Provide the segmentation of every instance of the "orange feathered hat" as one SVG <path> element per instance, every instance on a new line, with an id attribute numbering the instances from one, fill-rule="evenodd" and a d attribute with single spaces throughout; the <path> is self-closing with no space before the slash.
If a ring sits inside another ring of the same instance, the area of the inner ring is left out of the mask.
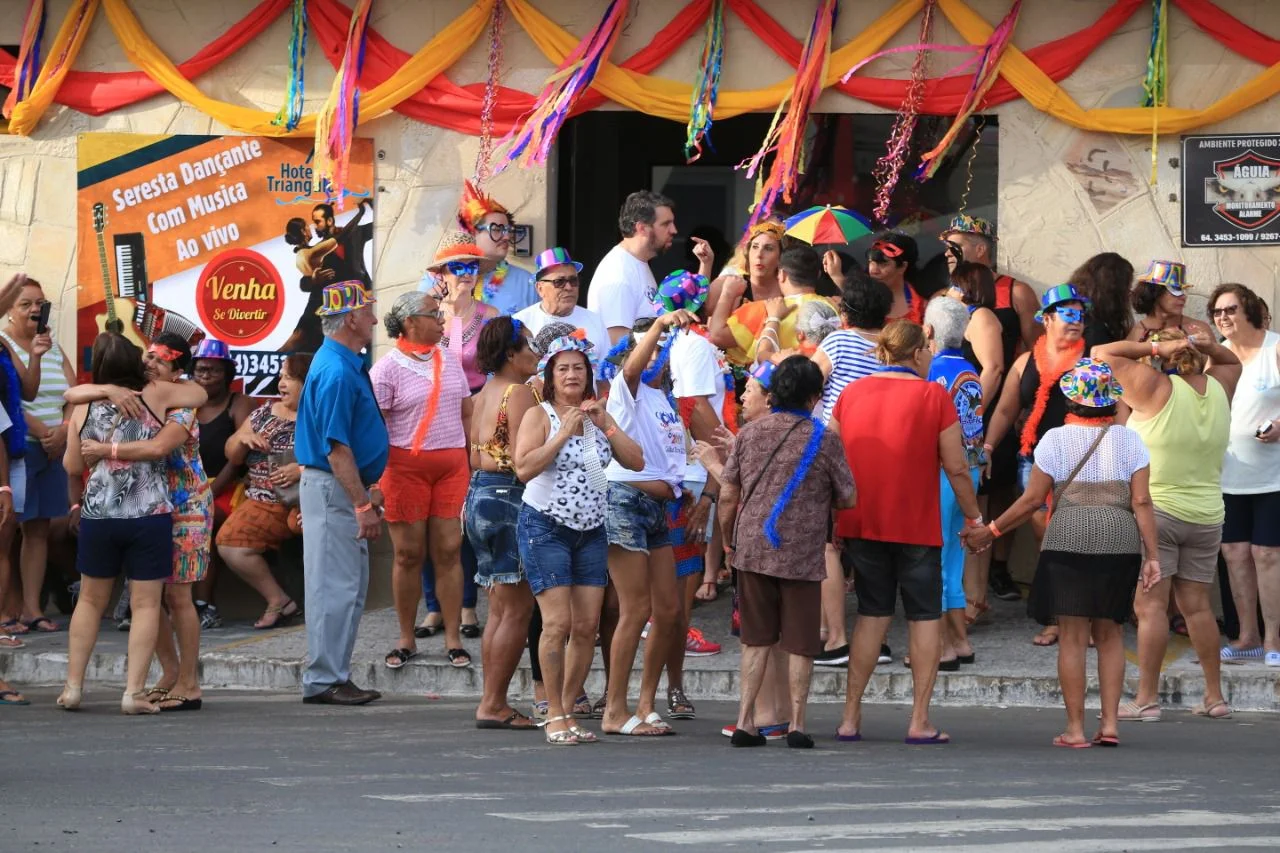
<path id="1" fill-rule="evenodd" d="M 463 229 L 474 233 L 477 226 L 485 216 L 491 213 L 501 213 L 511 219 L 510 211 L 495 200 L 481 192 L 470 180 L 465 180 L 458 213 L 459 223 Z"/>

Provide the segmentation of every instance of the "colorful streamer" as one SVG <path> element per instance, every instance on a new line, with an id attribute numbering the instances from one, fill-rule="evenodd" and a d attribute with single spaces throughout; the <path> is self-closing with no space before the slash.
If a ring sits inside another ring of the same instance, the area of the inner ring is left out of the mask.
<path id="1" fill-rule="evenodd" d="M 24 98 L 16 99 L 9 113 L 9 132 L 16 135 L 28 135 L 51 104 L 55 94 L 80 52 L 99 4 L 99 0 L 74 0 L 62 22 L 51 46 L 48 59 L 42 66 L 34 82 Z"/>
<path id="2" fill-rule="evenodd" d="M 748 228 L 768 217 L 778 201 L 791 202 L 791 195 L 803 166 L 805 131 L 810 110 L 822 92 L 827 80 L 831 57 L 831 40 L 838 9 L 838 0 L 820 0 L 805 48 L 800 60 L 791 93 L 778 107 L 768 132 L 758 152 L 737 168 L 745 168 L 748 177 L 754 177 L 760 170 L 766 155 L 773 151 L 774 158 L 768 179 L 758 184 L 756 198 L 748 224 Z"/>
<path id="3" fill-rule="evenodd" d="M 693 163 L 701 157 L 703 141 L 711 146 L 710 133 L 723 63 L 724 47 L 724 0 L 713 0 L 712 10 L 707 22 L 698 78 L 694 84 L 684 151 L 687 163 Z"/>
<path id="4" fill-rule="evenodd" d="M 290 67 L 285 99 L 272 124 L 290 131 L 295 130 L 301 121 L 304 101 L 304 67 L 308 34 L 306 0 L 292 0 L 291 35 L 289 45 Z"/>
<path id="5" fill-rule="evenodd" d="M 490 27 L 490 40 L 485 88 L 480 110 L 480 139 L 474 173 L 474 178 L 477 184 L 482 186 L 488 179 L 491 173 L 490 163 L 492 156 L 494 124 L 494 115 L 498 103 L 503 53 L 502 29 L 505 22 L 505 6 L 503 0 L 497 0 L 494 5 Z"/>
<path id="6" fill-rule="evenodd" d="M 360 93 L 358 82 L 363 62 L 365 42 L 365 31 L 373 0 L 359 0 L 350 20 L 343 59 L 327 100 L 317 119 L 313 163 L 314 177 L 313 192 L 324 194 L 338 209 L 343 208 L 351 142 L 359 117 Z"/>
<path id="7" fill-rule="evenodd" d="M 877 183 L 874 211 L 875 218 L 882 223 L 887 222 L 892 198 L 907 158 L 918 119 L 924 91 L 924 82 L 927 76 L 928 50 L 937 0 L 926 0 L 922 14 L 915 58 L 913 62 L 907 94 L 901 106 L 890 135 L 886 154 L 878 160 L 873 170 Z"/>
<path id="8" fill-rule="evenodd" d="M 525 167 L 545 165 L 552 144 L 576 103 L 590 87 L 598 71 L 611 52 L 621 32 L 621 23 L 630 8 L 630 0 L 611 0 L 602 20 L 558 66 L 556 71 L 548 80 L 531 113 L 513 133 L 511 147 L 496 171 L 501 171 L 513 162 Z"/>
<path id="9" fill-rule="evenodd" d="M 1148 54 L 1146 75 L 1143 82 L 1144 96 L 1144 106 L 1151 108 L 1164 107 L 1167 103 L 1168 54 L 1167 32 L 1168 28 L 1168 9 L 1165 0 L 1153 0 L 1153 13 L 1152 30 Z M 1151 165 L 1150 184 L 1155 186 L 1157 179 L 1159 110 L 1152 109 Z"/>
<path id="10" fill-rule="evenodd" d="M 6 120 L 10 117 L 15 104 L 28 96 L 38 75 L 40 66 L 40 56 L 46 21 L 46 11 L 45 0 L 30 0 L 23 28 L 16 65 L 16 73 L 14 83 L 0 111 Z"/>
<path id="11" fill-rule="evenodd" d="M 918 180 L 929 180 L 936 174 L 946 154 L 972 115 L 981 107 L 984 97 L 996 81 L 1005 50 L 1011 40 L 1019 18 L 1022 0 L 1015 0 L 1008 13 L 982 48 L 971 88 L 951 125 L 942 138 L 933 149 L 923 155 L 917 174 Z"/>

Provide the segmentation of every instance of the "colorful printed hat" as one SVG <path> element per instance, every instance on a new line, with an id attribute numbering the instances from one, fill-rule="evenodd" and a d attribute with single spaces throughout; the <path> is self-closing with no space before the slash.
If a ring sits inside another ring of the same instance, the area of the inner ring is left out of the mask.
<path id="1" fill-rule="evenodd" d="M 535 259 L 535 279 L 540 279 L 544 271 L 552 267 L 560 265 L 572 265 L 577 272 L 581 272 L 583 265 L 570 257 L 568 250 L 561 247 L 552 247 L 540 253 Z"/>
<path id="2" fill-rule="evenodd" d="M 1056 305 L 1067 302 L 1080 302 L 1087 310 L 1091 304 L 1089 299 L 1081 294 L 1073 284 L 1060 284 L 1048 289 L 1042 297 L 1040 310 L 1036 313 L 1035 318 L 1037 322 L 1043 322 L 1043 316 L 1051 311 Z"/>
<path id="3" fill-rule="evenodd" d="M 454 230 L 445 235 L 436 251 L 433 261 L 427 268 L 432 271 L 438 271 L 450 261 L 479 261 L 484 259 L 484 255 L 475 243 L 474 235 L 466 231 L 460 230 Z"/>
<path id="4" fill-rule="evenodd" d="M 597 367 L 594 344 L 587 339 L 585 330 L 579 328 L 569 335 L 557 338 L 550 342 L 540 360 L 537 372 L 542 373 L 553 358 L 560 353 L 572 351 L 583 353 L 594 370 Z"/>
<path id="5" fill-rule="evenodd" d="M 941 233 L 940 239 L 944 240 L 953 233 L 962 233 L 973 234 L 987 238 L 993 242 L 997 241 L 995 225 L 987 220 L 965 214 L 959 214 L 952 219 L 947 229 Z"/>
<path id="6" fill-rule="evenodd" d="M 315 313 L 319 316 L 335 316 L 351 312 L 375 303 L 373 296 L 368 292 L 360 281 L 352 280 L 326 285 L 322 292 L 322 303 Z"/>
<path id="7" fill-rule="evenodd" d="M 657 297 L 665 314 L 683 309 L 695 313 L 704 305 L 709 294 L 710 283 L 705 276 L 680 269 L 666 276 L 658 286 Z"/>
<path id="8" fill-rule="evenodd" d="M 222 360 L 233 363 L 235 362 L 226 343 L 212 338 L 204 338 L 198 343 L 192 356 L 193 360 L 208 359 Z"/>
<path id="9" fill-rule="evenodd" d="M 1183 263 L 1165 260 L 1152 260 L 1149 265 L 1147 272 L 1136 280 L 1165 287 L 1172 295 L 1182 297 L 1192 286 L 1186 282 L 1186 268 Z"/>
<path id="10" fill-rule="evenodd" d="M 769 390 L 776 366 L 772 361 L 761 361 L 751 368 L 748 372 L 749 378 L 754 379 L 767 391 Z"/>
<path id="11" fill-rule="evenodd" d="M 1124 392 L 1122 387 L 1116 380 L 1110 366 L 1103 361 L 1085 358 L 1079 361 L 1074 368 L 1059 379 L 1059 387 L 1066 398 L 1081 405 L 1093 408 L 1103 408 L 1117 403 Z"/>

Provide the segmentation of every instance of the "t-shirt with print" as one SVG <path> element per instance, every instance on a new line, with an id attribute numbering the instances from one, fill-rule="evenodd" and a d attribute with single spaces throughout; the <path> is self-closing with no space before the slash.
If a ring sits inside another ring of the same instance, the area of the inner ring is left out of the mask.
<path id="1" fill-rule="evenodd" d="M 292 451 L 294 447 L 296 421 L 277 417 L 272 411 L 275 402 L 267 402 L 252 412 L 249 417 L 250 425 L 254 433 L 267 441 L 269 446 L 267 451 L 250 450 L 246 458 L 249 470 L 245 494 L 247 498 L 266 503 L 280 503 L 270 479 L 274 469 L 270 461 L 270 454 Z"/>
<path id="2" fill-rule="evenodd" d="M 606 328 L 598 315 L 591 311 L 580 306 L 575 306 L 569 314 L 563 317 L 552 315 L 545 311 L 540 302 L 529 306 L 514 315 L 515 319 L 520 320 L 527 328 L 531 336 L 535 337 L 546 326 L 554 322 L 562 322 L 570 324 L 584 331 L 588 340 L 593 346 L 597 363 L 602 363 L 611 349 L 611 342 Z"/>
<path id="3" fill-rule="evenodd" d="M 801 461 L 815 427 L 809 419 L 801 420 L 794 414 L 778 412 L 761 417 L 744 426 L 724 467 L 722 483 L 739 489 L 739 507 L 734 529 L 734 568 L 786 579 L 820 581 L 826 578 L 825 553 L 832 508 L 851 497 L 855 484 L 839 441 L 827 431 L 812 464 L 781 513 L 776 526 L 781 542 L 775 549 L 765 535 L 764 526 Z"/>
<path id="4" fill-rule="evenodd" d="M 730 370 L 722 352 L 709 340 L 690 330 L 683 330 L 678 333 L 672 345 L 669 362 L 673 384 L 673 393 L 676 398 L 706 398 L 723 426 L 723 410 L 726 394 L 725 376 Z M 693 455 L 689 453 L 684 478 L 687 483 L 705 483 L 707 479 L 706 469 Z"/>
<path id="5" fill-rule="evenodd" d="M 671 406 L 663 392 L 641 382 L 634 397 L 621 370 L 612 381 L 606 408 L 620 429 L 641 446 L 644 458 L 644 468 L 637 472 L 623 467 L 616 459 L 611 461 L 605 472 L 610 482 L 664 481 L 679 493 L 687 462 L 687 453 L 684 428 L 678 413 Z"/>
<path id="6" fill-rule="evenodd" d="M 962 354 L 960 350 L 941 350 L 933 356 L 928 378 L 948 391 L 955 405 L 962 433 L 962 440 L 970 469 L 982 466 L 986 461 L 983 449 L 984 426 L 983 417 L 982 388 L 977 370 Z"/>
<path id="7" fill-rule="evenodd" d="M 852 329 L 836 330 L 825 337 L 818 347 L 826 356 L 832 366 L 824 386 L 822 401 L 822 421 L 829 424 L 836 401 L 847 386 L 856 380 L 876 372 L 881 367 L 875 355 L 875 342 Z"/>
<path id="8" fill-rule="evenodd" d="M 613 247 L 601 261 L 594 272 L 587 292 L 587 308 L 601 318 L 606 328 L 624 327 L 630 330 L 638 319 L 658 316 L 657 301 L 657 283 L 648 264 L 639 260 L 619 244 Z"/>
<path id="9" fill-rule="evenodd" d="M 837 532 L 841 538 L 863 539 L 900 544 L 941 547 L 940 482 L 941 459 L 938 450 L 939 434 L 958 421 L 950 394 L 936 383 L 874 375 L 851 383 L 838 399 L 833 412 L 860 497 L 857 507 L 838 513 Z"/>

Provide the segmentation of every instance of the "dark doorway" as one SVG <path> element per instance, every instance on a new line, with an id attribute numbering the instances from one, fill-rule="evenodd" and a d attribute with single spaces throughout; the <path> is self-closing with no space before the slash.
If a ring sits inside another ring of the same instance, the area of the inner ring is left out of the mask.
<path id="1" fill-rule="evenodd" d="M 673 198 L 680 234 L 670 250 L 650 263 L 659 279 L 672 270 L 694 265 L 686 237 L 692 233 L 710 241 L 717 252 L 716 269 L 728 262 L 748 220 L 756 182 L 734 167 L 755 154 L 773 117 L 759 112 L 715 122 L 712 132 L 713 151 L 709 147 L 695 164 L 687 165 L 682 154 L 686 128 L 681 124 L 632 112 L 595 111 L 568 120 L 558 144 L 557 242 L 583 263 L 587 282 L 596 264 L 619 239 L 616 214 L 627 193 L 648 188 Z M 905 168 L 894 193 L 890 224 L 917 237 L 923 263 L 941 250 L 937 236 L 958 210 L 995 221 L 998 169 L 998 126 L 996 116 L 983 116 L 971 122 L 947 156 L 939 173 L 928 183 L 918 183 L 911 174 L 920 158 L 946 131 L 951 119 L 926 117 L 919 120 Z M 774 212 L 781 216 L 819 204 L 841 204 L 872 218 L 876 186 L 872 174 L 877 160 L 884 154 L 895 115 L 821 114 L 810 118 L 807 143 L 808 159 L 791 204 Z M 866 247 L 860 241 L 843 248 L 859 260 Z"/>

